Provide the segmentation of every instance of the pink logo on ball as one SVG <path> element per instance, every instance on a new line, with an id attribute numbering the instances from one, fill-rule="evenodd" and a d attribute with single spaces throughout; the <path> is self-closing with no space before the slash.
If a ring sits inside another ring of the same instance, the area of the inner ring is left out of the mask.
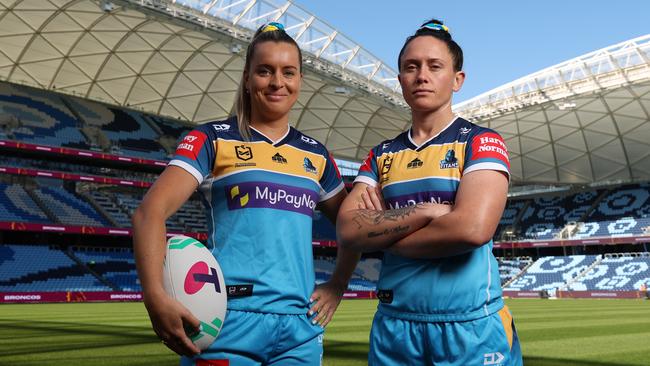
<path id="1" fill-rule="evenodd" d="M 206 283 L 214 283 L 216 293 L 221 293 L 218 275 L 216 269 L 208 266 L 205 262 L 200 261 L 191 266 L 186 275 L 184 283 L 184 289 L 187 294 L 191 295 L 200 291 Z"/>

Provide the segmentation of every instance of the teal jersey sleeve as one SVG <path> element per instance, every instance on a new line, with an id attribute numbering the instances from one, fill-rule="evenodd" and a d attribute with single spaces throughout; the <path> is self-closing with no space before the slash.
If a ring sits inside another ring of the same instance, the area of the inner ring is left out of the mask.
<path id="1" fill-rule="evenodd" d="M 324 201 L 332 197 L 342 190 L 344 186 L 339 170 L 331 154 L 326 151 L 327 158 L 326 159 L 326 165 L 322 176 L 319 182 L 322 190 L 320 197 L 320 201 Z"/>
<path id="2" fill-rule="evenodd" d="M 477 128 L 476 132 L 472 131 L 465 148 L 465 161 L 463 174 L 478 170 L 494 170 L 504 172 L 509 178 L 510 174 L 510 165 L 507 147 L 504 142 L 503 138 L 496 132 L 492 130 L 484 128 Z"/>
<path id="3" fill-rule="evenodd" d="M 211 135 L 211 131 L 208 126 L 204 125 L 191 131 L 181 140 L 169 165 L 177 166 L 185 170 L 193 176 L 200 185 L 203 182 L 204 178 L 210 175 L 214 163 L 216 152 L 216 148 L 214 143 L 215 137 Z"/>
<path id="4" fill-rule="evenodd" d="M 371 149 L 366 158 L 360 167 L 356 178 L 354 182 L 358 184 L 358 182 L 367 184 L 371 186 L 376 186 L 379 181 L 379 172 L 375 154 L 375 148 Z"/>

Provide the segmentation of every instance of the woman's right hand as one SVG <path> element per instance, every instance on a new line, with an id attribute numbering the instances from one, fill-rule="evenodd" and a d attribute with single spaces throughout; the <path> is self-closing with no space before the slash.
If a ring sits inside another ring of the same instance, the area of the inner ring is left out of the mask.
<path id="1" fill-rule="evenodd" d="M 200 353 L 200 351 L 192 342 L 185 332 L 185 328 L 191 329 L 196 332 L 200 332 L 200 321 L 192 315 L 190 311 L 179 302 L 169 296 L 165 293 L 145 299 L 145 306 L 148 312 L 154 330 L 165 346 L 180 355 L 191 357 Z"/>

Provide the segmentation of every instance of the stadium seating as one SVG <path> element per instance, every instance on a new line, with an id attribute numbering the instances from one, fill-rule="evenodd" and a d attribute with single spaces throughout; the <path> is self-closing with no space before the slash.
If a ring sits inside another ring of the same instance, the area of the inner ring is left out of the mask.
<path id="1" fill-rule="evenodd" d="M 629 291 L 639 290 L 642 284 L 650 284 L 650 253 L 619 254 L 606 254 L 603 259 L 596 264 L 586 273 L 572 282 L 566 287 L 570 290 L 577 290 L 581 291 L 590 290 Z"/>
<path id="2" fill-rule="evenodd" d="M 380 259 L 370 258 L 360 260 L 352 275 L 348 286 L 348 290 L 355 291 L 375 291 L 381 265 Z M 330 257 L 317 257 L 314 260 L 315 275 L 317 284 L 323 283 L 329 279 L 334 271 L 335 267 L 335 259 Z"/>
<path id="3" fill-rule="evenodd" d="M 86 149 L 90 147 L 85 137 L 79 130 L 81 123 L 66 106 L 58 95 L 40 90 L 6 83 L 0 83 L 0 109 L 5 114 L 13 116 L 18 123 L 18 127 L 13 129 L 8 137 L 12 139 L 38 144 Z"/>
<path id="4" fill-rule="evenodd" d="M 326 216 L 319 211 L 315 211 L 313 218 L 312 231 L 312 235 L 314 239 L 323 240 L 336 240 L 336 233 L 334 225 L 332 224 Z"/>
<path id="5" fill-rule="evenodd" d="M 62 251 L 44 246 L 6 245 L 0 245 L 0 291 L 110 291 L 109 287 L 104 285 L 95 277 L 75 262 Z"/>
<path id="6" fill-rule="evenodd" d="M 579 230 L 573 237 L 582 239 L 593 237 L 618 237 L 640 235 L 646 233 L 650 224 L 650 186 L 647 182 L 642 184 L 626 185 L 613 190 L 599 202 L 597 206 L 584 221 Z"/>
<path id="7" fill-rule="evenodd" d="M 132 251 L 99 251 L 88 248 L 83 249 L 76 249 L 72 251 L 72 254 L 92 270 L 114 285 L 118 289 L 122 291 L 142 291 L 137 274 Z"/>
<path id="8" fill-rule="evenodd" d="M 503 285 L 515 277 L 526 267 L 532 263 L 532 259 L 528 257 L 505 258 L 497 257 L 497 261 L 499 265 L 499 272 L 502 286 Z"/>
<path id="9" fill-rule="evenodd" d="M 90 204 L 76 196 L 62 187 L 56 187 L 44 187 L 33 190 L 35 195 L 50 211 L 56 218 L 59 223 L 71 225 L 100 226 L 112 226 L 106 219 L 102 218 Z"/>
<path id="10" fill-rule="evenodd" d="M 8 185 L 0 182 L 0 221 L 13 221 L 39 223 L 48 223 L 52 221 L 47 216 L 37 205 L 27 193 L 21 185 Z"/>
<path id="11" fill-rule="evenodd" d="M 123 209 L 119 207 L 115 200 L 114 195 L 104 193 L 103 191 L 92 191 L 88 193 L 89 197 L 100 207 L 101 207 L 106 214 L 109 215 L 112 221 L 115 222 L 118 227 L 131 227 L 131 221 L 130 216 Z"/>
<path id="12" fill-rule="evenodd" d="M 138 172 L 127 170 L 112 168 L 91 166 L 79 164 L 56 161 L 42 160 L 4 156 L 0 156 L 0 166 L 16 167 L 34 169 L 41 169 L 62 172 L 69 172 L 75 174 L 84 174 L 107 177 L 118 177 L 122 179 L 127 179 L 137 181 L 154 182 L 158 175 L 150 173 Z"/>
<path id="13" fill-rule="evenodd" d="M 140 203 L 143 195 L 137 196 L 126 193 L 111 193 L 115 196 L 115 201 L 120 208 L 131 217 L 133 213 Z M 184 231 L 183 226 L 171 218 L 167 220 L 166 226 L 169 231 Z"/>
<path id="14" fill-rule="evenodd" d="M 129 156 L 135 156 L 152 159 L 161 160 L 166 160 L 167 153 L 164 149 L 157 141 L 160 136 L 148 123 L 143 114 L 133 111 L 111 107 L 101 104 L 77 98 L 69 97 L 69 103 L 88 126 L 99 128 L 117 149 L 116 152 Z"/>
<path id="15" fill-rule="evenodd" d="M 495 240 L 500 240 L 503 236 L 503 231 L 509 227 L 513 227 L 517 218 L 520 214 L 522 209 L 525 207 L 526 201 L 522 200 L 509 200 L 503 213 L 494 236 Z"/>
<path id="16" fill-rule="evenodd" d="M 519 232 L 527 239 L 534 239 L 543 240 L 556 238 L 567 223 L 578 221 L 588 213 L 593 203 L 598 197 L 601 192 L 596 190 L 590 190 L 564 196 L 546 196 L 533 199 L 522 215 L 519 224 Z"/>
<path id="17" fill-rule="evenodd" d="M 503 290 L 514 291 L 537 291 L 546 290 L 552 293 L 559 288 L 563 287 L 569 282 L 576 278 L 599 258 L 594 255 L 576 255 L 572 256 L 554 256 L 542 257 L 529 266 L 527 270 L 520 275 Z"/>
<path id="18" fill-rule="evenodd" d="M 171 119 L 159 116 L 150 115 L 146 116 L 154 123 L 155 123 L 159 130 L 161 131 L 162 135 L 174 137 L 179 141 L 190 130 L 189 127 L 184 126 L 175 121 Z"/>

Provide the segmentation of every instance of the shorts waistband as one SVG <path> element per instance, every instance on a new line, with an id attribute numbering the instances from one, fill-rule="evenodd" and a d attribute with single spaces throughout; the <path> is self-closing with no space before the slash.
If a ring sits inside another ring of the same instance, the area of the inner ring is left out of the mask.
<path id="1" fill-rule="evenodd" d="M 450 314 L 430 314 L 407 312 L 391 309 L 384 305 L 380 304 L 378 308 L 378 312 L 384 315 L 399 319 L 412 321 L 427 322 L 447 322 L 470 321 L 489 316 L 497 312 L 504 307 L 503 299 L 499 299 L 490 304 L 487 304 L 477 310 L 468 313 Z"/>

